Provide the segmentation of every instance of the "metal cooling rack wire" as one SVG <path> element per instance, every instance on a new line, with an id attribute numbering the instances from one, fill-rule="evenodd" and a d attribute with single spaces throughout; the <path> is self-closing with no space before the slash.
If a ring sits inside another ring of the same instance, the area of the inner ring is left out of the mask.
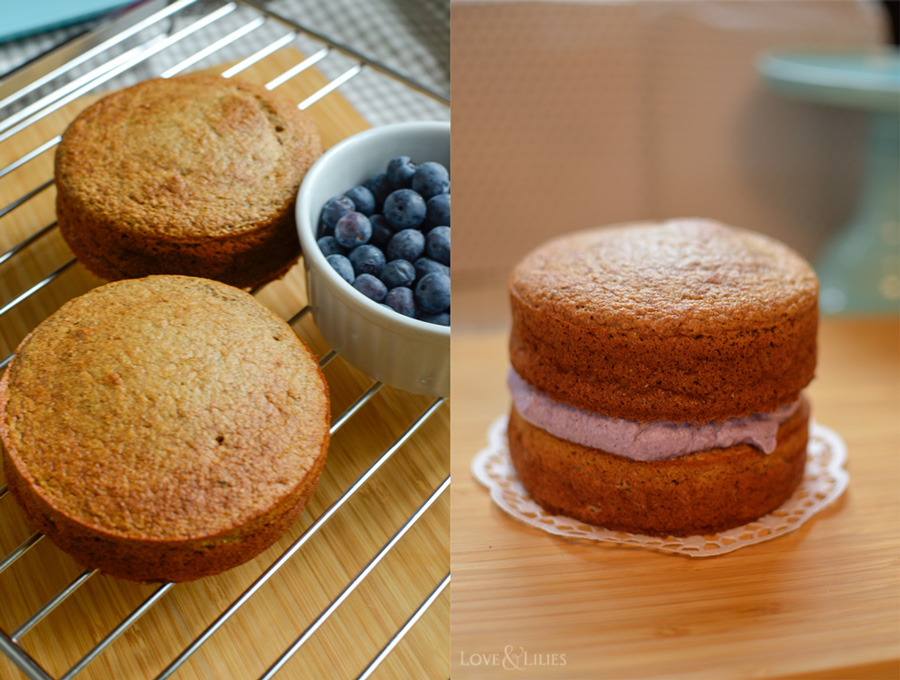
<path id="1" fill-rule="evenodd" d="M 68 103 L 235 10 L 237 3 L 228 3 L 165 38 L 154 38 L 142 48 L 133 48 L 27 106 L 0 123 L 0 143 Z M 301 31 L 323 42 L 325 46 L 265 85 L 272 90 L 324 59 L 335 49 L 360 60 L 300 103 L 299 108 L 306 108 L 336 89 L 370 66 L 440 100 L 447 101 L 444 97 L 380 64 L 369 62 L 350 47 L 331 42 L 325 37 L 256 5 L 249 3 L 264 13 L 295 29 L 247 57 L 222 74 L 231 78 L 275 51 L 292 43 Z M 419 428 L 444 403 L 442 398 L 430 405 L 388 449 L 267 569 L 199 636 L 158 677 L 169 677 L 290 559 Z M 43 680 L 54 680 L 18 643 L 24 636 L 95 574 L 97 570 L 85 570 L 32 614 L 8 636 L 0 630 L 0 648 L 28 677 Z M 31 84 L 0 101 L 0 110 L 157 22 L 192 4 L 196 0 L 181 0 L 145 18 L 41 76 Z M 271 677 L 302 645 L 340 605 L 446 489 L 450 482 L 448 477 L 336 599 L 274 664 L 263 677 Z M 67 671 L 59 680 L 69 680 L 82 670 L 169 591 L 175 585 L 170 583 L 159 587 Z M 261 15 L 163 72 L 164 77 L 175 75 L 262 26 L 266 20 Z M 449 573 L 372 661 L 360 677 L 368 677 L 444 590 L 449 583 Z M 75 263 L 74 258 L 64 263 L 24 292 L 0 307 L 0 317 L 47 285 Z M 331 425 L 332 435 L 381 389 L 381 383 L 375 382 Z M 56 136 L 0 170 L 1 178 L 55 146 L 61 138 Z M 0 573 L 8 568 L 43 538 L 35 532 L 0 561 Z M 54 221 L 0 255 L 1 265 L 48 233 L 57 225 Z M 2 217 L 29 201 L 51 185 L 51 179 L 0 210 Z M 338 355 L 331 349 L 319 361 L 323 367 Z M 288 321 L 292 326 L 310 310 L 307 306 Z M 0 370 L 11 361 L 11 354 L 0 361 Z M 0 490 L 0 499 L 7 495 L 8 489 L 4 485 Z"/>
<path id="2" fill-rule="evenodd" d="M 394 535 L 323 612 L 311 623 L 303 633 L 276 661 L 259 680 L 270 680 L 290 659 L 300 648 L 359 585 L 431 506 L 450 485 L 450 479 L 448 475 L 442 483 L 409 519 L 398 530 Z"/>
<path id="3" fill-rule="evenodd" d="M 367 680 L 415 624 L 427 611 L 450 584 L 451 576 L 449 570 L 443 579 L 404 624 L 358 677 L 357 680 Z"/>
<path id="4" fill-rule="evenodd" d="M 47 72 L 19 84 L 17 75 L 10 76 L 7 80 L 10 84 L 11 93 L 0 100 L 0 110 L 36 92 L 42 87 L 63 76 L 85 63 L 137 35 L 146 29 L 160 23 L 168 17 L 194 3 L 198 0 L 179 0 L 167 5 L 158 11 L 152 13 L 152 4 L 129 11 L 126 25 L 122 26 L 123 20 L 115 21 L 106 26 L 98 28 L 86 36 L 80 36 L 69 43 L 59 47 L 41 59 L 41 64 L 47 64 Z M 3 121 L 0 125 L 0 131 L 8 126 L 8 121 Z"/>
<path id="5" fill-rule="evenodd" d="M 111 68 L 96 69 L 90 80 L 70 89 L 60 96 L 54 95 L 41 109 L 26 117 L 0 134 L 0 143 L 52 112 L 71 102 L 136 65 L 145 61 L 155 54 L 197 32 L 237 9 L 236 3 L 229 3 L 209 13 L 169 36 L 155 41 L 143 50 L 135 49 L 113 58 Z M 60 140 L 58 135 L 46 143 L 55 145 Z"/>
<path id="6" fill-rule="evenodd" d="M 419 81 L 409 77 L 382 62 L 365 55 L 348 44 L 335 41 L 322 33 L 300 23 L 273 10 L 268 6 L 255 0 L 245 0 L 246 4 L 288 26 L 326 44 L 365 65 L 372 68 L 393 79 L 403 82 L 408 86 L 436 100 L 449 105 L 450 101 L 448 96 Z"/>
<path id="7" fill-rule="evenodd" d="M 320 52 L 308 58 L 310 65 L 335 50 L 356 61 L 359 67 L 369 67 L 442 103 L 450 104 L 447 96 L 344 44 L 255 2 L 239 2 L 229 2 L 202 16 L 176 32 L 166 36 L 156 35 L 141 44 L 94 67 L 91 71 L 57 87 L 45 96 L 0 121 L 0 142 L 15 132 L 5 132 L 28 120 L 29 116 L 43 110 L 45 115 L 92 89 L 233 12 L 241 6 L 253 7 L 260 15 L 202 49 L 172 69 L 161 73 L 160 77 L 168 77 L 194 64 L 264 25 L 270 19 L 291 30 L 222 74 L 230 77 L 277 50 L 290 44 L 302 33 L 326 46 Z M 142 18 L 149 8 L 138 8 L 130 25 L 126 24 L 119 32 L 85 50 L 83 40 L 90 44 L 88 36 L 60 51 L 66 60 L 0 99 L 0 111 L 52 82 L 70 73 L 77 67 L 115 48 L 128 39 L 195 4 L 198 0 L 180 0 Z M 53 54 L 47 60 L 53 62 Z M 75 52 L 81 46 L 82 52 Z"/>

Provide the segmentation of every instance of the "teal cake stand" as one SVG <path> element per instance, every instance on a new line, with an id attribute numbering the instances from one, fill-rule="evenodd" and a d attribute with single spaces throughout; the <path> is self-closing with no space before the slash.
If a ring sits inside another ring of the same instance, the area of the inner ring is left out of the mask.
<path id="1" fill-rule="evenodd" d="M 892 48 L 836 53 L 797 52 L 770 53 L 759 61 L 759 70 L 767 86 L 785 96 L 829 105 L 866 110 L 870 116 L 863 184 L 856 211 L 850 221 L 827 246 L 815 269 L 821 281 L 820 308 L 827 313 L 863 313 L 900 312 L 900 52 Z"/>

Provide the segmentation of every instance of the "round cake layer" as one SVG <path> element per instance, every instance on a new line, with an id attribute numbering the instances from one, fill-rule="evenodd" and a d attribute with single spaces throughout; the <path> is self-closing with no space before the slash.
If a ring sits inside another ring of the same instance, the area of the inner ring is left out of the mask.
<path id="1" fill-rule="evenodd" d="M 803 477 L 808 436 L 809 408 L 804 400 L 803 407 L 779 427 L 777 447 L 768 455 L 752 446 L 743 444 L 723 449 L 714 449 L 660 461 L 637 461 L 559 439 L 525 421 L 513 407 L 508 426 L 509 452 L 519 478 L 531 497 L 548 512 L 573 518 L 609 529 L 645 534 L 682 536 L 714 533 L 750 522 L 776 509 L 791 496 Z"/>
<path id="2" fill-rule="evenodd" d="M 300 255 L 293 213 L 296 193 L 304 174 L 321 153 L 319 134 L 311 118 L 284 96 L 239 80 L 201 74 L 190 74 L 166 79 L 152 79 L 109 95 L 84 110 L 64 133 L 56 153 L 57 212 L 60 230 L 74 252 L 94 274 L 111 279 L 161 274 L 186 274 L 213 278 L 238 286 L 253 286 L 283 274 Z"/>
<path id="3" fill-rule="evenodd" d="M 789 248 L 760 234 L 739 230 L 706 220 L 680 220 L 659 224 L 636 224 L 582 231 L 549 242 L 528 255 L 514 270 L 509 283 L 513 321 L 510 342 L 511 364 L 523 379 L 554 399 L 598 414 L 638 421 L 707 422 L 767 412 L 794 401 L 815 374 L 818 283 L 810 266 Z"/>
<path id="4" fill-rule="evenodd" d="M 218 282 L 183 276 L 159 276 L 110 283 L 65 304 L 21 342 L 0 384 L 0 433 L 5 447 L 4 465 L 10 490 L 34 525 L 81 563 L 119 577 L 142 581 L 183 581 L 219 572 L 256 556 L 287 530 L 316 486 L 329 443 L 329 393 L 315 357 L 285 322 L 247 293 Z"/>

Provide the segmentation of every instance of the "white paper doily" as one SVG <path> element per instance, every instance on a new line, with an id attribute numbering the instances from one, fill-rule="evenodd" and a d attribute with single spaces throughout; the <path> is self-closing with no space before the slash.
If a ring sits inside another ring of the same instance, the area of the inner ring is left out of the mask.
<path id="1" fill-rule="evenodd" d="M 746 546 L 772 539 L 795 530 L 807 520 L 837 499 L 847 487 L 849 477 L 844 467 L 847 455 L 845 443 L 836 432 L 811 421 L 806 468 L 802 482 L 791 498 L 776 510 L 752 523 L 713 535 L 664 538 L 606 530 L 568 517 L 550 515 L 531 499 L 518 479 L 509 456 L 506 432 L 508 417 L 504 414 L 494 421 L 488 431 L 488 445 L 474 457 L 471 468 L 476 479 L 490 490 L 490 495 L 495 504 L 518 520 L 549 533 L 571 538 L 619 543 L 694 557 L 706 557 L 724 554 Z"/>

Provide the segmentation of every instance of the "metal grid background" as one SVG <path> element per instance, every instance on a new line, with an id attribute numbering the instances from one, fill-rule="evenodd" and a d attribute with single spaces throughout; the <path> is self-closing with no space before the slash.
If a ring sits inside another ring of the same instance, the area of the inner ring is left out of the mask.
<path id="1" fill-rule="evenodd" d="M 248 2 L 214 2 L 187 0 L 166 3 L 159 0 L 145 3 L 65 45 L 0 83 L 0 148 L 9 139 L 66 104 L 86 94 L 116 89 L 152 76 L 169 76 L 210 65 L 238 60 L 223 76 L 232 77 L 283 47 L 296 47 L 307 58 L 265 85 L 272 90 L 307 69 L 315 68 L 328 79 L 326 85 L 297 105 L 306 110 L 337 89 L 374 124 L 414 118 L 448 118 L 447 98 L 430 86 L 398 73 L 393 67 L 366 57 L 352 46 L 332 40 L 310 28 L 276 13 L 271 7 Z M 274 562 L 263 566 L 253 582 L 155 677 L 170 678 L 284 566 L 301 554 L 308 541 L 320 532 L 328 533 L 328 523 L 407 442 L 420 435 L 420 429 L 445 404 L 443 399 L 425 402 L 425 406 L 388 447 L 363 452 L 368 465 Z M 430 489 L 418 507 L 333 599 L 271 664 L 260 678 L 271 678 L 301 649 L 447 491 L 450 475 Z M 21 644 L 22 639 L 97 574 L 86 569 L 41 605 L 12 631 L 0 631 L 0 648 L 27 677 L 44 680 L 54 677 Z M 101 634 L 92 648 L 57 678 L 65 680 L 75 677 L 178 585 L 169 583 L 156 587 L 112 629 Z M 442 594 L 451 580 L 448 570 L 400 627 L 390 633 L 379 652 L 359 672 L 357 677 L 369 678 Z M 74 258 L 61 263 L 17 295 L 0 304 L 0 318 L 29 300 L 76 263 Z M 332 436 L 348 423 L 383 390 L 381 383 L 371 383 L 336 416 L 331 427 Z M 55 223 L 44 225 L 0 256 L 0 266 L 16 267 L 16 258 L 55 230 Z M 0 558 L 0 575 L 41 542 L 42 536 L 36 532 Z M 0 169 L 0 180 L 57 145 L 58 135 Z M 0 228 L 4 217 L 25 206 L 53 184 L 50 179 L 0 209 Z M 303 336 L 309 327 L 307 306 L 287 321 Z M 0 523 L 13 505 L 5 486 L 0 487 Z M 323 368 L 338 356 L 330 349 L 319 358 Z M 9 363 L 12 354 L 0 359 L 0 370 Z M 414 401 L 418 398 L 400 393 L 401 398 Z"/>

